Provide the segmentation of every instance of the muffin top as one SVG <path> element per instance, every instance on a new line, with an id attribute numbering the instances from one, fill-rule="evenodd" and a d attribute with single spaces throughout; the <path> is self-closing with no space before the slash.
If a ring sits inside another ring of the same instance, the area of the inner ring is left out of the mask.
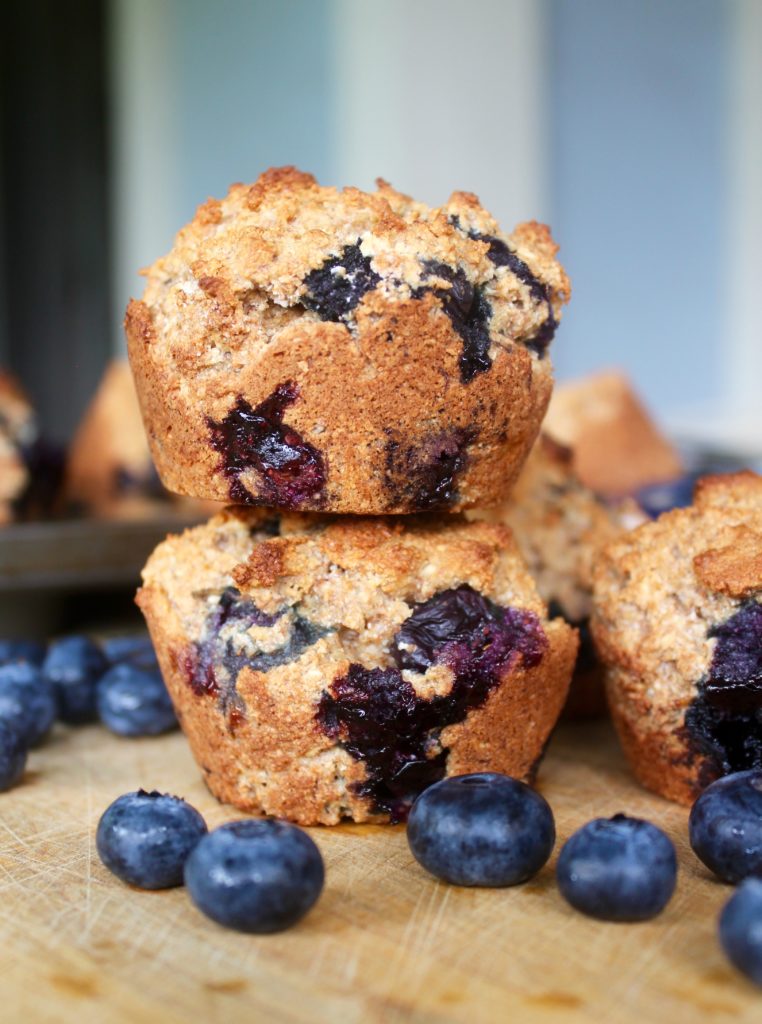
<path id="1" fill-rule="evenodd" d="M 489 368 L 496 348 L 518 342 L 540 356 L 545 352 L 570 293 L 568 278 L 555 258 L 556 248 L 546 227 L 530 221 L 506 236 L 474 195 L 457 191 L 442 208 L 431 208 L 399 193 L 382 180 L 374 193 L 320 186 L 312 176 L 290 167 L 268 170 L 252 185 L 234 184 L 223 201 L 209 199 L 177 236 L 173 250 L 149 268 L 143 302 L 150 311 L 150 327 L 133 307 L 130 315 L 140 320 L 152 341 L 169 349 L 175 361 L 201 369 L 236 363 L 236 354 L 244 343 L 262 349 L 284 331 L 304 332 L 311 325 L 329 321 L 354 334 L 362 317 L 373 319 L 374 311 L 415 298 L 429 301 L 432 316 L 446 315 L 463 342 L 458 371 L 464 384 Z"/>

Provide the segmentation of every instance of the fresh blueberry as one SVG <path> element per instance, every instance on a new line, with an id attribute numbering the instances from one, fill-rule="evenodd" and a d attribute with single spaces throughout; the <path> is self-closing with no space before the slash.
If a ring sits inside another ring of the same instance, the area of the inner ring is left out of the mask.
<path id="1" fill-rule="evenodd" d="M 93 642 L 84 636 L 70 636 L 51 643 L 42 667 L 43 675 L 54 685 L 60 720 L 72 724 L 79 724 L 96 720 L 97 716 L 96 695 L 96 683 L 108 666 L 105 656 Z"/>
<path id="2" fill-rule="evenodd" d="M 56 699 L 53 687 L 42 675 L 39 668 L 24 660 L 0 665 L 0 720 L 11 725 L 20 735 L 25 745 L 32 746 L 39 742 L 48 732 L 54 723 L 57 713 Z"/>
<path id="3" fill-rule="evenodd" d="M 741 884 L 722 910 L 719 921 L 719 935 L 721 944 L 728 958 L 735 967 L 756 984 L 762 986 L 762 877 L 749 877 Z"/>
<path id="4" fill-rule="evenodd" d="M 277 820 L 241 820 L 224 825 L 212 832 L 200 842 L 188 859 L 185 870 L 185 882 L 193 901 L 202 912 L 223 926 L 248 933 L 269 933 L 284 930 L 299 921 L 317 901 L 324 885 L 324 865 L 319 849 L 307 833 L 293 825 Z"/>
<path id="5" fill-rule="evenodd" d="M 551 809 L 543 797 L 524 783 L 498 773 L 480 773 L 444 779 L 424 791 L 413 804 L 408 821 L 407 836 L 411 851 L 418 862 L 434 876 L 456 885 L 497 887 L 519 884 L 534 876 L 549 859 L 555 840 L 555 826 Z"/>
<path id="6" fill-rule="evenodd" d="M 665 833 L 649 822 L 618 814 L 609 819 L 595 819 L 574 833 L 562 848 L 557 865 L 557 880 L 561 893 L 574 908 L 592 917 L 613 921 L 639 921 L 654 917 L 665 907 L 674 892 L 677 874 L 677 861 L 674 846 Z"/>
<path id="7" fill-rule="evenodd" d="M 25 770 L 27 755 L 27 748 L 19 731 L 10 723 L 0 722 L 0 791 L 8 790 L 19 781 Z"/>
<path id="8" fill-rule="evenodd" d="M 111 667 L 101 678 L 97 685 L 97 703 L 99 716 L 103 724 L 114 733 L 123 736 L 135 737 L 159 735 L 178 727 L 172 703 L 159 671 L 147 671 L 129 662 L 122 662 Z"/>
<path id="9" fill-rule="evenodd" d="M 208 830 L 200 814 L 184 800 L 174 796 L 140 790 L 120 796 L 104 812 L 97 827 L 96 844 L 99 856 L 106 867 L 124 882 L 145 889 L 162 889 L 182 885 L 185 862 L 191 852 Z"/>
<path id="10" fill-rule="evenodd" d="M 748 770 L 723 777 L 712 784 L 698 797 L 691 810 L 689 820 L 689 833 L 691 846 L 701 861 L 723 881 L 735 884 L 750 874 L 762 873 L 762 770 Z"/>
<path id="11" fill-rule="evenodd" d="M 45 656 L 45 647 L 36 641 L 26 640 L 0 639 L 0 664 L 13 661 L 26 661 L 37 666 L 41 665 Z"/>
<path id="12" fill-rule="evenodd" d="M 152 642 L 147 633 L 107 638 L 102 642 L 101 648 L 106 658 L 111 665 L 127 661 L 146 669 L 156 669 L 158 664 Z"/>

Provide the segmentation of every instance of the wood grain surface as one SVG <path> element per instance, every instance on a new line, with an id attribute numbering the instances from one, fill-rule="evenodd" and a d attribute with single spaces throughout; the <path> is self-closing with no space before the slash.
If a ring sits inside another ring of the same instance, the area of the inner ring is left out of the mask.
<path id="1" fill-rule="evenodd" d="M 687 847 L 686 811 L 645 793 L 631 781 L 607 724 L 564 726 L 555 736 L 538 781 L 555 810 L 560 843 L 588 818 L 622 811 L 645 816 L 664 827 L 677 844 L 681 866 L 677 893 L 663 915 L 649 924 L 619 925 L 594 922 L 570 910 L 554 886 L 553 861 L 529 884 L 505 891 L 450 888 L 431 879 L 410 858 L 403 827 L 352 826 L 311 830 L 327 861 L 327 885 L 319 904 L 298 927 L 277 936 L 249 937 L 222 930 L 196 912 L 182 889 L 157 893 L 133 891 L 108 874 L 96 857 L 93 837 L 99 814 L 116 795 L 139 786 L 182 794 L 201 810 L 211 827 L 237 816 L 207 794 L 180 735 L 141 741 L 119 740 L 98 727 L 57 731 L 47 745 L 32 753 L 25 783 L 0 797 L 0 1020 L 54 1022 L 226 1022 L 230 1021 L 353 1022 L 439 1021 L 600 1022 L 759 1021 L 762 1017 L 762 995 L 727 966 L 715 937 L 716 915 L 731 890 L 713 880 Z"/>

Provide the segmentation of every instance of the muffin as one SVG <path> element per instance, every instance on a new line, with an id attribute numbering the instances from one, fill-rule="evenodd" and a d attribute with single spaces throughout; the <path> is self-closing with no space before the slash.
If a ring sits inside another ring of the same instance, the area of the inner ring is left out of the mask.
<path id="1" fill-rule="evenodd" d="M 684 472 L 678 453 L 653 421 L 624 374 L 616 371 L 606 371 L 557 386 L 542 430 L 573 451 L 573 469 L 585 485 L 601 496 L 616 498 L 632 494 L 649 485 L 674 480 Z"/>
<path id="2" fill-rule="evenodd" d="M 100 517 L 110 518 L 151 513 L 166 493 L 161 486 L 151 460 L 131 372 L 127 361 L 114 361 L 109 364 L 75 434 L 68 452 L 65 480 L 65 497 L 69 507 Z"/>
<path id="3" fill-rule="evenodd" d="M 704 478 L 697 486 L 692 506 L 671 511 L 612 542 L 605 550 L 595 570 L 592 630 L 598 649 L 607 666 L 607 696 L 622 744 L 637 777 L 645 786 L 671 799 L 688 804 L 708 784 L 726 773 L 762 767 L 762 476 L 748 472 Z"/>
<path id="4" fill-rule="evenodd" d="M 565 710 L 568 717 L 593 717 L 606 712 L 602 667 L 596 655 L 588 624 L 592 608 L 592 570 L 595 557 L 601 547 L 644 518 L 634 502 L 606 503 L 580 482 L 573 468 L 573 452 L 543 433 L 534 447 L 508 499 L 492 509 L 469 511 L 466 517 L 505 524 L 510 528 L 540 594 L 552 613 L 562 616 L 579 630 L 580 648 Z"/>
<path id="5" fill-rule="evenodd" d="M 561 619 L 551 621 L 508 531 L 503 526 L 433 518 L 337 519 L 297 514 L 274 520 L 265 510 L 230 508 L 203 525 L 164 541 L 147 561 L 137 601 L 145 616 L 178 716 L 211 791 L 226 803 L 307 824 L 402 820 L 418 791 L 447 775 L 492 769 L 531 780 L 564 701 L 577 649 L 576 632 Z"/>
<path id="6" fill-rule="evenodd" d="M 26 453 L 36 441 L 37 431 L 33 410 L 26 396 L 14 378 L 0 370 L 0 525 L 7 524 L 15 518 L 18 506 L 28 488 L 30 481 Z"/>
<path id="7" fill-rule="evenodd" d="M 283 167 L 264 173 L 253 186 L 233 185 L 223 201 L 208 200 L 177 237 L 173 251 L 149 268 L 143 299 L 129 303 L 125 323 L 130 356 L 154 460 L 163 483 L 174 492 L 238 504 L 343 513 L 384 514 L 463 508 L 500 501 L 516 476 L 538 432 L 553 386 L 548 347 L 571 290 L 547 227 L 529 222 L 507 236 L 471 194 L 456 192 L 442 208 L 431 209 L 379 182 L 376 193 L 320 187 L 312 176 Z"/>

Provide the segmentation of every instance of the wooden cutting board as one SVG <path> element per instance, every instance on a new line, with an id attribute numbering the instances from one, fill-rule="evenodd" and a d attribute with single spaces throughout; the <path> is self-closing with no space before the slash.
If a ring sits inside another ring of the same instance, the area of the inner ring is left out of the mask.
<path id="1" fill-rule="evenodd" d="M 59 732 L 31 757 L 25 783 L 0 797 L 0 1020 L 34 1022 L 228 1022 L 234 1020 L 375 1024 L 399 1021 L 548 1022 L 761 1021 L 762 995 L 727 966 L 715 938 L 716 914 L 732 890 L 714 881 L 686 845 L 686 811 L 644 793 L 630 780 L 608 725 L 565 726 L 557 733 L 540 774 L 540 786 L 555 811 L 560 842 L 587 819 L 622 811 L 651 818 L 673 837 L 681 857 L 679 887 L 666 912 L 654 922 L 636 925 L 603 924 L 577 915 L 562 901 L 554 885 L 553 861 L 529 885 L 501 891 L 450 888 L 431 879 L 411 859 L 402 827 L 351 826 L 311 830 L 327 861 L 327 886 L 319 904 L 299 926 L 278 936 L 250 937 L 223 930 L 198 914 L 182 889 L 146 894 L 123 886 L 100 865 L 92 838 L 99 815 L 115 796 L 139 786 L 182 794 L 201 810 L 211 827 L 237 816 L 207 794 L 180 735 L 140 741 L 119 740 L 97 727 Z"/>

